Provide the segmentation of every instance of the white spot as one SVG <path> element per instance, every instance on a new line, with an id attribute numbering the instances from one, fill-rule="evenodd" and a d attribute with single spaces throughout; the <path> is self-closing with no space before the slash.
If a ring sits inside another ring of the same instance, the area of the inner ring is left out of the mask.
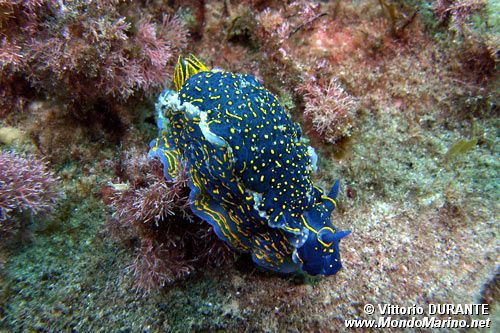
<path id="1" fill-rule="evenodd" d="M 252 195 L 254 200 L 254 204 L 253 208 L 259 213 L 259 215 L 267 220 L 269 219 L 269 215 L 267 215 L 266 211 L 260 210 L 259 208 L 260 204 L 262 201 L 262 194 L 257 192 L 246 189 L 245 192 L 250 194 Z"/>
<path id="2" fill-rule="evenodd" d="M 317 170 L 317 163 L 318 157 L 316 153 L 315 152 L 314 148 L 310 146 L 308 146 L 308 154 L 309 152 L 311 163 L 312 169 L 315 173 Z"/>
<path id="3" fill-rule="evenodd" d="M 200 120 L 199 126 L 202 133 L 207 141 L 216 146 L 221 147 L 227 147 L 228 143 L 223 139 L 212 132 L 211 131 L 207 123 L 207 113 L 203 111 L 199 112 Z"/>

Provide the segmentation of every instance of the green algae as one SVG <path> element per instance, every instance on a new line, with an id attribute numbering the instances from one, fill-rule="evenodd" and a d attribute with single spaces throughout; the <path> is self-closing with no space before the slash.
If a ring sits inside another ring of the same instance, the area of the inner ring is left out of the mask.
<path id="1" fill-rule="evenodd" d="M 354 232 L 341 246 L 345 255 L 344 268 L 336 277 L 311 281 L 285 278 L 245 269 L 222 269 L 218 272 L 207 271 L 148 296 L 134 293 L 132 279 L 126 269 L 134 259 L 133 250 L 110 240 L 104 228 L 106 218 L 105 207 L 98 197 L 99 185 L 113 179 L 98 167 L 68 165 L 63 171 L 68 196 L 59 206 L 52 220 L 35 220 L 30 227 L 31 237 L 11 250 L 0 275 L 0 324 L 4 331 L 186 332 L 197 331 L 320 331 L 343 327 L 343 319 L 368 318 L 362 311 L 362 304 L 386 302 L 400 305 L 423 304 L 427 302 L 457 303 L 487 301 L 492 308 L 492 319 L 498 322 L 498 302 L 484 297 L 484 289 L 498 289 L 498 272 L 495 267 L 498 256 L 498 174 L 499 166 L 498 119 L 474 95 L 470 85 L 462 83 L 461 71 L 455 72 L 457 64 L 447 65 L 445 53 L 453 51 L 453 41 L 436 45 L 428 41 L 423 47 L 436 49 L 429 53 L 421 53 L 418 40 L 405 45 L 409 52 L 383 58 L 387 45 L 382 43 L 376 56 L 357 59 L 334 71 L 349 81 L 354 93 L 363 99 L 364 115 L 348 152 L 340 160 L 320 153 L 318 180 L 325 185 L 340 177 L 342 185 L 336 217 L 338 225 Z M 147 136 L 154 134 L 153 122 L 144 110 L 139 117 L 142 125 L 130 130 L 121 144 L 128 146 L 132 142 L 147 150 Z M 477 120 L 479 131 L 471 133 L 469 124 L 458 116 L 480 107 L 482 116 Z M 498 2 L 489 1 L 489 27 L 498 29 L 498 17 L 491 14 Z M 447 168 L 442 159 L 451 151 L 461 167 Z M 433 24 L 437 23 L 429 5 L 419 16 Z M 343 14 L 350 4 L 342 3 L 337 14 L 340 24 L 349 24 Z M 117 158 L 111 154 L 94 158 L 102 160 Z M 434 41 L 446 38 L 445 34 L 434 36 Z M 380 12 L 376 1 L 372 5 Z M 362 21 L 364 13 L 356 17 Z M 360 6 L 367 1 L 356 1 Z"/>
<path id="2" fill-rule="evenodd" d="M 461 139 L 455 143 L 449 148 L 444 157 L 444 158 L 448 160 L 451 158 L 453 158 L 466 153 L 477 145 L 478 141 L 478 138 L 474 137 L 468 140 L 466 139 Z"/>
<path id="3" fill-rule="evenodd" d="M 1 327 L 11 331 L 41 330 L 60 331 L 101 331 L 105 326 L 107 331 L 143 331 L 188 332 L 227 327 L 225 319 L 239 320 L 240 316 L 221 295 L 221 281 L 203 276 L 193 279 L 182 286 L 165 291 L 157 295 L 147 296 L 131 292 L 132 280 L 125 269 L 132 260 L 132 253 L 113 242 L 102 233 L 106 208 L 100 200 L 92 197 L 84 198 L 72 196 L 62 202 L 52 221 L 37 221 L 32 227 L 33 236 L 30 243 L 13 250 L 9 262 L 0 279 L 0 306 L 2 310 Z"/>

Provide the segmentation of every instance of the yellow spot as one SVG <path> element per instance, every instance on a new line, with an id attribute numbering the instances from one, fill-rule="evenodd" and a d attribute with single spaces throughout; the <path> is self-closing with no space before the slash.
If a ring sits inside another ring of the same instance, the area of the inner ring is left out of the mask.
<path id="1" fill-rule="evenodd" d="M 239 116 L 233 114 L 226 110 L 227 111 L 225 111 L 228 116 L 235 118 L 241 121 L 242 121 L 242 118 Z"/>

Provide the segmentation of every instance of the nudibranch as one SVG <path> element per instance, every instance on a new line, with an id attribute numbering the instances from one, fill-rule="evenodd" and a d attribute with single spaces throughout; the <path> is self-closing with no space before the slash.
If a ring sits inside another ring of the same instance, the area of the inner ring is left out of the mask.
<path id="1" fill-rule="evenodd" d="M 290 116 L 282 107 L 276 97 L 251 75 L 233 73 L 207 67 L 194 56 L 179 57 L 174 71 L 173 90 L 167 89 L 161 93 L 156 104 L 157 120 L 160 135 L 150 143 L 149 158 L 158 157 L 162 162 L 166 179 L 172 180 L 181 168 L 186 167 L 189 175 L 190 196 L 191 208 L 196 215 L 211 225 L 218 237 L 237 249 L 251 254 L 255 263 L 262 267 L 279 272 L 303 271 L 311 275 L 333 275 L 340 269 L 339 241 L 351 232 L 336 230 L 331 221 L 331 213 L 337 205 L 336 198 L 339 188 L 339 181 L 335 183 L 328 194 L 312 183 L 310 175 L 316 170 L 317 156 L 313 148 L 307 145 L 301 137 L 301 127 L 292 121 Z"/>

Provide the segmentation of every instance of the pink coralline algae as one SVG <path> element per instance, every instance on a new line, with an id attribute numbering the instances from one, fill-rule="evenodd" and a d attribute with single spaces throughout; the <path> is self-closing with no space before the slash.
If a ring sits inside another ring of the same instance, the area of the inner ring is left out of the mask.
<path id="1" fill-rule="evenodd" d="M 357 107 L 357 102 L 351 95 L 347 93 L 337 79 L 333 78 L 327 83 L 321 82 L 312 78 L 307 78 L 296 90 L 303 95 L 305 105 L 304 116 L 312 121 L 313 130 L 318 134 L 327 142 L 331 143 L 335 143 L 344 138 L 348 137 L 352 134 L 354 117 Z"/>
<path id="2" fill-rule="evenodd" d="M 128 268 L 136 290 L 144 293 L 148 293 L 189 275 L 200 267 L 218 267 L 234 260 L 234 252 L 214 235 L 210 226 L 199 221 L 191 212 L 188 196 L 187 176 L 185 170 L 180 170 L 174 181 L 168 182 L 164 178 L 161 162 L 155 159 L 149 161 L 147 156 L 132 148 L 123 154 L 119 164 L 114 166 L 117 176 L 117 183 L 103 189 L 103 199 L 110 209 L 110 215 L 107 222 L 107 229 L 112 238 L 125 244 L 135 244 L 136 257 Z"/>
<path id="3" fill-rule="evenodd" d="M 50 212 L 59 197 L 59 193 L 55 189 L 57 178 L 52 171 L 50 171 L 46 162 L 42 160 L 29 155 L 17 155 L 10 152 L 2 151 L 0 154 L 0 223 L 4 224 L 13 219 L 16 213 L 30 212 L 34 214 L 38 214 Z"/>
<path id="4" fill-rule="evenodd" d="M 77 1 L 65 2 L 49 0 L 8 2 L 0 0 L 0 85 L 0 94 L 6 101 L 0 101 L 0 107 L 8 109 L 15 101 L 10 101 L 20 86 L 28 86 L 48 95 L 83 106 L 92 104 L 101 99 L 122 102 L 134 95 L 149 94 L 161 89 L 172 71 L 167 67 L 175 61 L 174 54 L 186 46 L 188 33 L 182 22 L 176 16 L 167 14 L 162 16 L 145 13 L 139 18 L 129 14 L 137 11 L 135 6 L 142 6 L 138 3 L 129 3 L 118 6 L 116 1 Z"/>
<path id="5" fill-rule="evenodd" d="M 487 0 L 461 0 L 457 1 L 449 0 L 438 0 L 433 4 L 432 8 L 434 12 L 441 22 L 451 20 L 453 25 L 458 28 L 463 25 L 467 22 L 471 20 L 474 14 L 479 13 L 485 8 L 487 4 Z"/>

